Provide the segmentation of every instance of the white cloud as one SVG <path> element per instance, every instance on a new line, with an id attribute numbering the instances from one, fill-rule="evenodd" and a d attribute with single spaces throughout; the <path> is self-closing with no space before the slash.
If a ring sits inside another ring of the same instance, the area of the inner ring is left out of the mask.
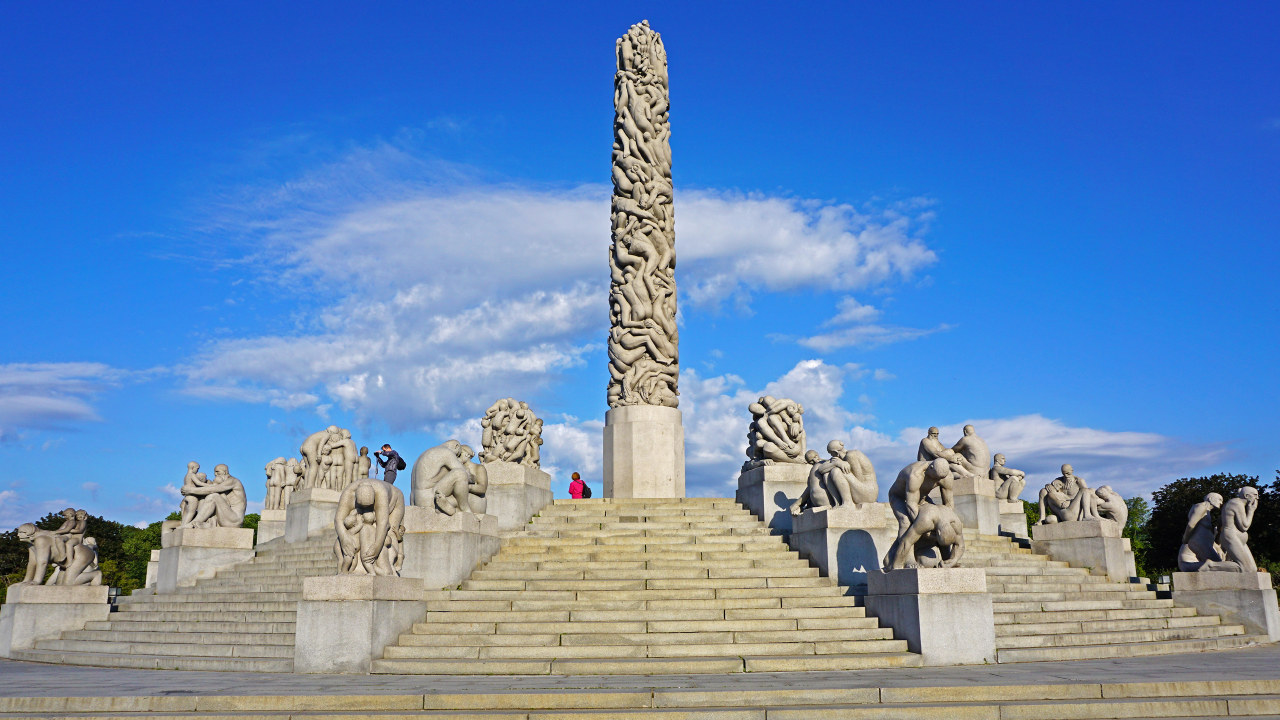
<path id="1" fill-rule="evenodd" d="M 872 347 L 915 339 L 950 329 L 950 325 L 944 324 L 929 329 L 905 327 L 870 323 L 857 325 L 800 339 L 799 344 L 822 353 L 826 353 L 846 347 Z"/>
<path id="2" fill-rule="evenodd" d="M 30 502 L 15 489 L 0 490 L 0 531 L 8 531 L 24 523 L 32 523 L 40 519 L 50 512 L 58 512 L 68 507 L 68 502 L 63 498 L 58 498 L 37 502 Z"/>
<path id="3" fill-rule="evenodd" d="M 874 306 L 862 304 L 853 297 L 845 297 L 837 305 L 837 314 L 823 324 L 828 326 L 855 323 L 863 323 L 873 321 L 881 315 L 881 311 Z"/>
<path id="4" fill-rule="evenodd" d="M 241 210 L 224 212 L 211 227 L 258 249 L 241 261 L 300 297 L 326 299 L 290 334 L 217 340 L 180 369 L 189 393 L 206 398 L 269 403 L 285 409 L 318 408 L 331 403 L 365 420 L 375 416 L 397 430 L 459 421 L 480 411 L 496 396 L 531 396 L 597 347 L 607 328 L 608 187 L 597 185 L 552 189 L 475 181 L 465 169 L 422 161 L 390 145 L 363 150 L 295 182 L 236 200 Z M 682 190 L 678 198 L 677 242 L 684 302 L 711 307 L 733 297 L 740 304 L 755 290 L 851 291 L 907 278 L 937 259 L 917 236 L 930 216 L 922 203 L 864 212 L 845 204 L 701 190 Z"/>
<path id="5" fill-rule="evenodd" d="M 98 393 L 120 384 L 128 373 L 100 363 L 82 362 L 61 363 L 14 363 L 0 365 L 0 441 L 13 440 L 23 430 L 39 430 L 62 429 L 78 423 L 101 420 L 90 401 Z"/>

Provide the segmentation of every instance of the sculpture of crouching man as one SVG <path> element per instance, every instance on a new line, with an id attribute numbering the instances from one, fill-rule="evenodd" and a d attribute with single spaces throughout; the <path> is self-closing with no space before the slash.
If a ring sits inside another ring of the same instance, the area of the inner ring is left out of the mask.
<path id="1" fill-rule="evenodd" d="M 472 448 L 452 439 L 422 453 L 413 465 L 411 487 L 411 505 L 422 507 L 434 507 L 437 511 L 449 516 L 461 512 L 484 513 L 487 508 L 486 494 L 488 483 L 487 471 L 484 466 L 470 461 L 474 454 Z"/>
<path id="2" fill-rule="evenodd" d="M 403 563 L 403 545 L 405 504 L 402 492 L 393 485 L 376 479 L 362 478 L 348 485 L 340 495 L 335 517 L 335 527 L 337 534 L 335 549 L 340 574 L 362 574 L 384 576 L 398 576 Z"/>
<path id="3" fill-rule="evenodd" d="M 953 509 L 947 506 L 925 502 L 919 506 L 918 512 L 905 532 L 896 539 L 883 560 L 883 568 L 886 572 L 896 569 L 927 567 L 939 567 L 946 568 L 957 567 L 964 553 L 963 523 Z M 936 549 L 937 557 L 930 552 Z"/>
<path id="4" fill-rule="evenodd" d="M 874 502 L 879 492 L 874 468 L 868 457 L 856 449 L 846 450 L 842 442 L 833 439 L 826 447 L 830 457 L 821 462 L 816 451 L 807 451 L 803 457 L 810 466 L 806 490 L 789 508 L 790 515 L 797 516 L 807 507 L 819 509 L 836 506 L 860 506 L 865 503 Z"/>

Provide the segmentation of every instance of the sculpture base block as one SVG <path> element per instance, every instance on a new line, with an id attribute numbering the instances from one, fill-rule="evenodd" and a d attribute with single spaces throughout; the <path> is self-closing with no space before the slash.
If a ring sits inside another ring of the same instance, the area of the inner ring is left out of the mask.
<path id="1" fill-rule="evenodd" d="M 498 518 L 498 530 L 512 530 L 522 528 L 552 500 L 551 481 L 550 475 L 537 467 L 501 461 L 484 462 L 488 478 L 488 486 L 486 494 L 487 504 L 486 512 Z"/>
<path id="2" fill-rule="evenodd" d="M 12 651 L 32 648 L 38 640 L 58 638 L 63 632 L 82 630 L 88 621 L 107 621 L 110 611 L 108 597 L 109 589 L 105 586 L 79 586 L 14 584 L 8 587 L 5 605 L 0 606 L 0 657 L 12 658 Z"/>
<path id="3" fill-rule="evenodd" d="M 296 618 L 294 671 L 298 673 L 369 673 L 374 659 L 381 658 L 385 647 L 396 642 L 400 634 L 406 632 L 426 614 L 422 579 L 399 577 L 360 575 L 305 578 Z"/>
<path id="4" fill-rule="evenodd" d="M 603 458 L 603 498 L 685 498 L 684 437 L 681 412 L 676 408 L 645 405 L 633 405 L 613 408 L 606 412 Z"/>
<path id="5" fill-rule="evenodd" d="M 998 535 L 1000 515 L 998 503 L 994 495 L 994 482 L 985 477 L 958 478 L 954 483 L 952 493 L 956 514 L 961 520 L 965 528 L 973 529 L 984 535 Z"/>
<path id="6" fill-rule="evenodd" d="M 419 578 L 427 589 L 434 590 L 455 587 L 468 577 L 477 566 L 486 561 L 497 552 L 501 543 L 498 528 L 498 519 L 492 515 L 461 512 L 449 517 L 431 509 L 408 505 L 405 509 L 404 523 L 406 530 L 403 541 L 405 557 L 400 576 L 411 578 Z"/>
<path id="7" fill-rule="evenodd" d="M 921 654 L 925 665 L 947 665 L 992 663 L 996 658 L 993 607 L 991 596 L 987 591 L 985 571 L 980 568 L 920 568 L 894 570 L 887 573 L 876 569 L 868 573 L 868 593 L 865 599 L 867 613 L 880 619 L 883 624 L 894 628 L 894 638 L 906 640 L 911 651 Z"/>
<path id="8" fill-rule="evenodd" d="M 1266 572 L 1244 573 L 1206 571 L 1202 572 L 1176 572 L 1172 574 L 1173 585 L 1172 598 L 1176 604 L 1195 608 L 1202 613 L 1222 616 L 1225 623 L 1242 624 L 1250 634 L 1266 635 L 1272 643 L 1280 640 L 1280 610 L 1270 574 Z"/>
<path id="9" fill-rule="evenodd" d="M 741 473 L 738 478 L 738 487 L 735 499 L 768 525 L 777 534 L 786 535 L 792 533 L 793 521 L 788 509 L 805 492 L 810 466 L 806 463 L 780 463 L 752 468 Z"/>
<path id="10" fill-rule="evenodd" d="M 1136 565 L 1129 539 L 1121 537 L 1121 527 L 1111 520 L 1086 520 L 1034 525 L 1032 529 L 1032 551 L 1038 554 L 1046 554 L 1056 560 L 1068 562 L 1071 566 L 1087 568 L 1103 573 L 1115 582 L 1127 582 L 1136 577 Z"/>
<path id="11" fill-rule="evenodd" d="M 861 595 L 867 593 L 867 574 L 872 571 L 879 571 L 883 558 L 897 537 L 897 522 L 888 503 L 865 503 L 860 506 L 842 506 L 816 511 L 810 508 L 792 519 L 792 531 L 788 541 L 789 546 L 818 567 L 823 575 L 835 579 L 838 584 L 850 588 L 849 594 Z"/>
<path id="12" fill-rule="evenodd" d="M 301 542 L 311 536 L 333 531 L 340 491 L 317 488 L 308 488 L 292 493 L 287 507 L 284 534 L 286 542 Z"/>
<path id="13" fill-rule="evenodd" d="M 147 567 L 144 587 L 153 589 L 157 583 L 159 564 L 160 550 L 151 550 L 149 560 Z"/>
<path id="14" fill-rule="evenodd" d="M 253 545 L 254 531 L 250 528 L 178 528 L 162 536 L 162 548 L 159 553 L 156 583 L 156 592 L 161 593 L 172 593 L 179 587 L 193 586 L 198 578 L 211 576 L 221 569 L 251 560 L 254 556 Z"/>
<path id="15" fill-rule="evenodd" d="M 260 514 L 260 518 L 257 528 L 256 545 L 261 545 L 270 541 L 284 536 L 287 514 L 287 510 L 263 510 Z"/>
<path id="16" fill-rule="evenodd" d="M 1025 511 L 1021 500 L 1013 501 L 1014 502 L 997 500 L 999 515 L 999 529 L 1002 534 L 1010 535 L 1017 538 L 1030 539 Z"/>

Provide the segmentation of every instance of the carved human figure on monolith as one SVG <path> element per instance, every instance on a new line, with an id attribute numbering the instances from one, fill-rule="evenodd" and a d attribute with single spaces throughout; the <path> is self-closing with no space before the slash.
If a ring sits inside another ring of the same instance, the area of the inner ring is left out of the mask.
<path id="1" fill-rule="evenodd" d="M 883 568 L 886 572 L 897 569 L 924 567 L 957 567 L 964 553 L 964 525 L 952 507 L 925 502 L 919 505 L 916 516 L 894 542 L 883 560 Z"/>
<path id="2" fill-rule="evenodd" d="M 98 564 L 98 547 L 95 537 L 85 537 L 78 542 L 68 544 L 67 550 L 66 569 L 60 584 L 71 585 L 90 585 L 97 586 L 102 584 L 102 574 Z"/>
<path id="3" fill-rule="evenodd" d="M 888 501 L 898 522 L 898 537 L 903 536 L 915 519 L 921 506 L 931 502 L 929 496 L 935 489 L 939 492 L 941 504 L 954 509 L 952 493 L 954 478 L 950 464 L 943 458 L 938 458 L 931 461 L 918 461 L 910 464 L 902 469 L 888 492 Z"/>
<path id="4" fill-rule="evenodd" d="M 284 489 L 286 482 L 287 460 L 283 457 L 278 457 L 265 465 L 266 486 L 267 493 L 264 502 L 264 510 L 284 510 L 287 503 L 283 496 Z"/>
<path id="5" fill-rule="evenodd" d="M 1061 468 L 1062 474 L 1044 487 L 1039 493 L 1040 501 L 1041 524 L 1098 519 L 1097 505 L 1098 497 L 1096 493 L 1090 490 L 1084 479 L 1074 474 L 1071 464 L 1064 464 Z"/>
<path id="6" fill-rule="evenodd" d="M 1006 459 L 1003 454 L 997 453 L 994 457 L 994 463 L 989 472 L 989 477 L 995 485 L 995 495 L 997 499 L 1012 502 L 1018 500 L 1021 493 L 1025 486 L 1025 472 L 1005 466 Z"/>
<path id="7" fill-rule="evenodd" d="M 1183 572 L 1212 571 L 1239 571 L 1240 565 L 1226 562 L 1218 543 L 1212 512 L 1223 506 L 1223 499 L 1220 494 L 1213 492 L 1207 494 L 1201 502 L 1195 504 L 1190 508 L 1178 556 L 1178 569 Z"/>
<path id="8" fill-rule="evenodd" d="M 1259 500 L 1259 492 L 1256 487 L 1246 486 L 1238 490 L 1236 497 L 1227 500 L 1222 507 L 1218 543 L 1222 550 L 1225 561 L 1239 566 L 1241 572 L 1250 573 L 1257 573 L 1257 564 L 1247 544 L 1249 538 L 1248 534 Z"/>
<path id="9" fill-rule="evenodd" d="M 976 476 L 987 476 L 991 465 L 991 453 L 987 444 L 981 437 L 977 435 L 974 425 L 966 424 L 962 430 L 962 438 L 951 448 L 967 461 L 966 467 Z"/>
<path id="10" fill-rule="evenodd" d="M 402 492 L 392 484 L 369 478 L 359 478 L 343 490 L 339 498 L 335 519 L 336 540 L 335 551 L 341 574 L 363 574 L 385 576 L 398 576 L 403 562 L 403 545 L 405 504 Z"/>
<path id="11" fill-rule="evenodd" d="M 18 540 L 28 545 L 28 559 L 25 576 L 21 582 L 28 584 L 45 584 L 47 571 L 51 562 L 58 569 L 66 563 L 67 551 L 65 535 L 60 535 L 53 531 L 38 529 L 34 524 L 24 523 L 16 529 Z M 57 575 L 48 578 L 48 584 L 56 584 Z"/>
<path id="12" fill-rule="evenodd" d="M 485 498 L 488 485 L 487 470 L 480 464 L 469 462 L 474 454 L 472 448 L 452 439 L 422 453 L 415 462 L 412 470 L 411 503 L 416 506 L 435 508 L 438 512 L 451 516 L 459 512 L 484 513 L 487 505 Z"/>
<path id="13" fill-rule="evenodd" d="M 242 527 L 247 501 L 242 482 L 230 475 L 228 465 L 220 464 L 215 467 L 215 476 L 213 480 L 205 480 L 199 472 L 190 485 L 185 483 L 181 491 L 184 496 L 182 528 Z"/>
<path id="14" fill-rule="evenodd" d="M 301 462 L 305 473 L 302 488 L 324 488 L 322 474 L 323 470 L 322 459 L 325 448 L 335 442 L 341 442 L 341 432 L 337 425 L 330 425 L 325 429 L 309 436 L 305 439 L 300 448 Z"/>
<path id="15" fill-rule="evenodd" d="M 482 462 L 502 461 L 534 466 L 539 466 L 542 423 L 523 400 L 518 402 L 513 398 L 505 398 L 497 401 L 490 407 L 481 421 L 482 431 L 482 450 L 480 458 Z"/>
<path id="16" fill-rule="evenodd" d="M 357 478 L 362 479 L 370 477 L 370 472 L 372 465 L 372 460 L 369 455 L 369 448 L 366 446 L 362 446 L 359 451 L 359 456 L 357 466 Z"/>
<path id="17" fill-rule="evenodd" d="M 805 454 L 805 435 L 803 425 L 803 406 L 789 399 L 781 399 L 766 395 L 761 397 L 748 408 L 753 417 L 748 432 L 747 460 L 743 466 L 742 471 L 776 463 L 801 463 Z"/>
<path id="18" fill-rule="evenodd" d="M 968 477 L 979 472 L 986 473 L 986 468 L 980 470 L 957 451 L 942 444 L 939 438 L 939 427 L 930 427 L 925 438 L 922 439 L 918 447 L 917 461 L 932 461 L 936 459 L 944 459 L 950 466 L 951 472 L 959 477 Z"/>
<path id="19" fill-rule="evenodd" d="M 1096 496 L 1096 507 L 1099 518 L 1109 520 L 1115 523 L 1123 530 L 1128 518 L 1128 508 L 1123 498 L 1108 485 L 1102 485 L 1094 492 Z"/>

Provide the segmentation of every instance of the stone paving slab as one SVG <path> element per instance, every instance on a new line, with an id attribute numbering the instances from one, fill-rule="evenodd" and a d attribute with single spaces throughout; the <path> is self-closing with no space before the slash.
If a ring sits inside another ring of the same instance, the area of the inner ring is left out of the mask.
<path id="1" fill-rule="evenodd" d="M 1136 658 L 955 667 L 909 668 L 859 671 L 679 676 L 476 676 L 317 675 L 145 670 L 67 666 L 0 660 L 0 697 L 67 697 L 313 695 L 462 694 L 537 691 L 615 689 L 742 691 L 856 688 L 974 687 L 1084 683 L 1122 683 L 1233 680 L 1280 680 L 1280 645 L 1268 645 L 1231 651 Z"/>

